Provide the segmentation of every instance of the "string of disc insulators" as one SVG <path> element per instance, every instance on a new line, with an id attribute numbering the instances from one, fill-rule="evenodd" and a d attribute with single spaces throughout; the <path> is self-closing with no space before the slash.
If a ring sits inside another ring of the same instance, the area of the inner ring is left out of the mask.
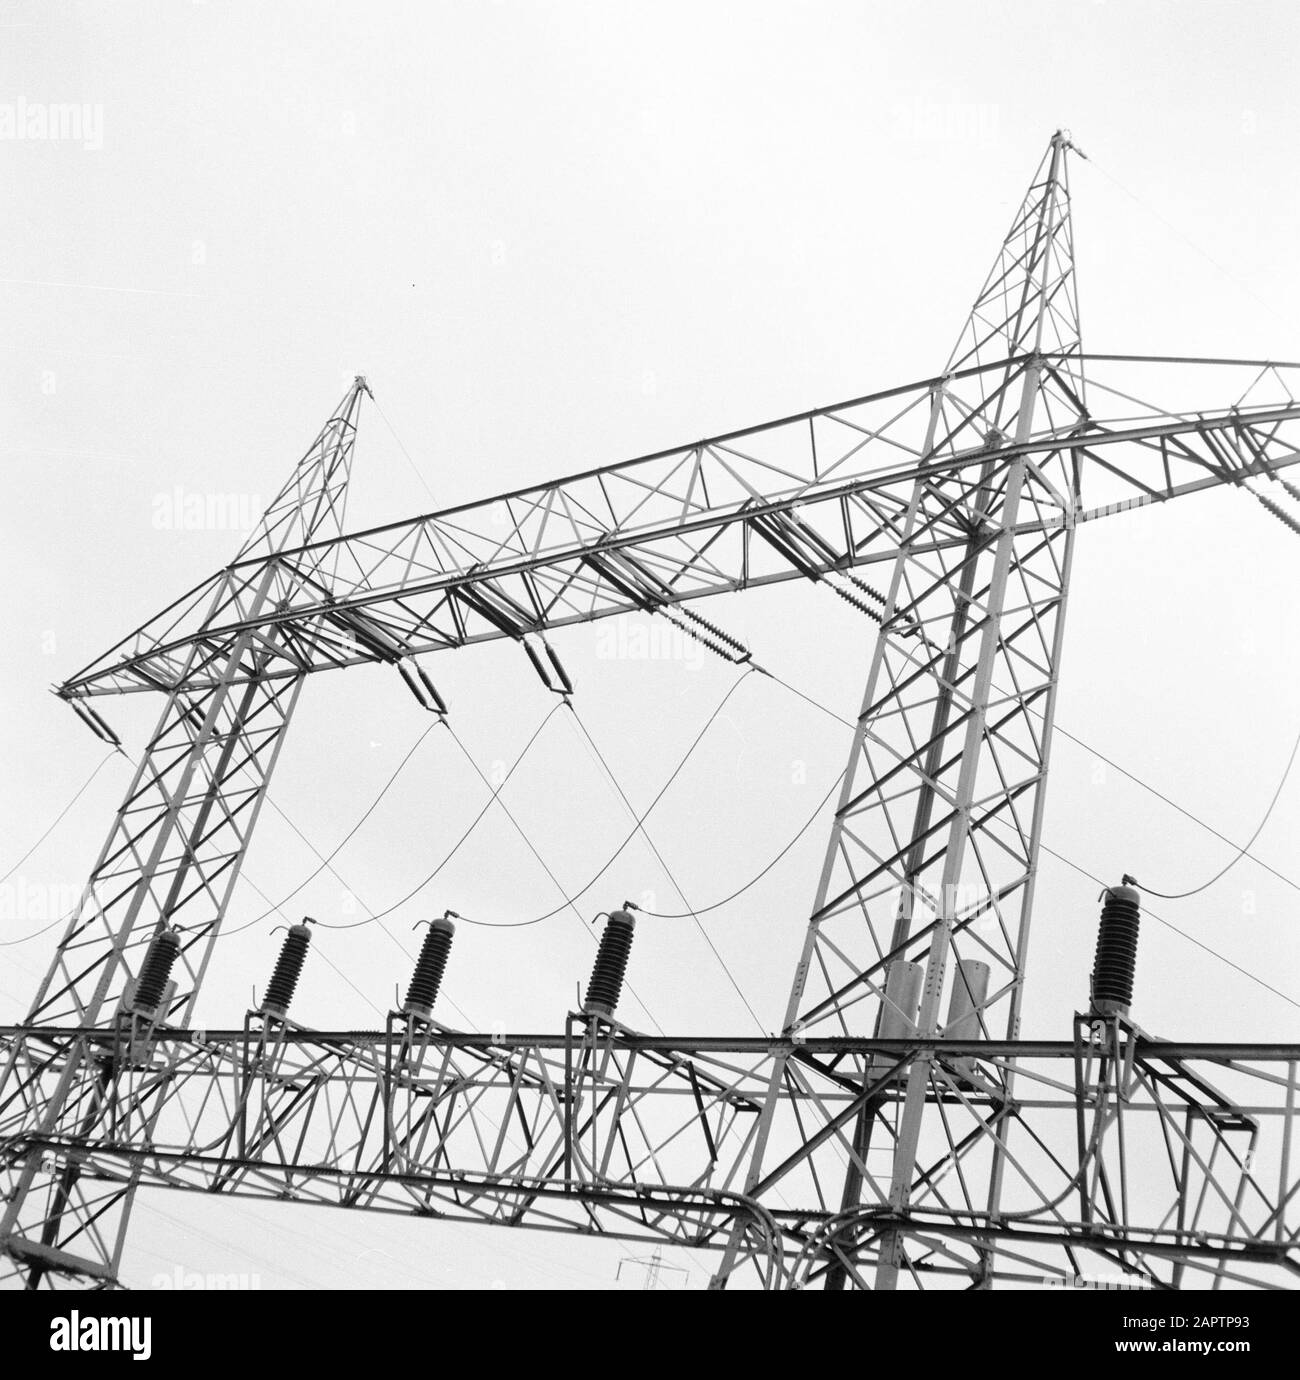
<path id="1" fill-rule="evenodd" d="M 832 582 L 828 585 L 837 596 L 877 623 L 882 623 L 887 601 L 878 591 L 848 572 L 838 572 L 841 578 L 849 582 L 855 589 L 865 594 L 877 607 L 873 608 L 854 593 Z"/>
<path id="2" fill-rule="evenodd" d="M 738 640 L 688 606 L 661 606 L 657 611 L 682 632 L 721 658 L 733 664 L 740 664 L 752 660 L 752 652 Z"/>
<path id="3" fill-rule="evenodd" d="M 1264 508 L 1296 534 L 1300 536 L 1300 523 L 1283 509 L 1267 497 L 1252 490 L 1253 495 Z M 1297 492 L 1291 485 L 1286 486 L 1293 497 L 1297 497 Z"/>

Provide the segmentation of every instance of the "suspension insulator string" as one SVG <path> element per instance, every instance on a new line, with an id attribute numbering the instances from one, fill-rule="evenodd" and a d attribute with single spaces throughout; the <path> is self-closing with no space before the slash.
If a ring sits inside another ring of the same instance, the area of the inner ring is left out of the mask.
<path id="1" fill-rule="evenodd" d="M 1300 536 L 1300 523 L 1279 506 L 1273 502 L 1266 496 L 1250 490 L 1253 495 L 1264 508 L 1293 532 Z"/>

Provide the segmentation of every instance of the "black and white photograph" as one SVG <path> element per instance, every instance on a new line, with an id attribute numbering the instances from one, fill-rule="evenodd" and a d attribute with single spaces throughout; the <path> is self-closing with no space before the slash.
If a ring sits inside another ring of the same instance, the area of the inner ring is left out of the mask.
<path id="1" fill-rule="evenodd" d="M 1300 9 L 1285 0 L 698 0 L 123 0 L 0 6 L 0 451 L 6 603 L 0 760 L 0 1355 L 9 1363 L 294 1359 L 377 1361 L 387 1313 L 431 1364 L 456 1332 L 412 1291 L 496 1294 L 507 1347 L 568 1332 L 535 1293 L 673 1293 L 571 1325 L 592 1365 L 676 1310 L 707 1326 L 762 1292 L 887 1293 L 868 1314 L 930 1359 L 959 1362 L 1036 1323 L 1075 1359 L 1279 1353 L 1300 1255 Z"/>

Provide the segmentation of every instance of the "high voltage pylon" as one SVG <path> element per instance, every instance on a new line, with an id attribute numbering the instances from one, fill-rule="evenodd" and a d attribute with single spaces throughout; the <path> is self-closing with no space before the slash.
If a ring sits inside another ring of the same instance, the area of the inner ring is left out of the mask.
<path id="1" fill-rule="evenodd" d="M 661 1245 L 657 1247 L 649 1257 L 623 1257 L 616 1271 L 616 1280 L 621 1278 L 624 1265 L 634 1266 L 644 1271 L 642 1291 L 654 1291 L 671 1287 L 684 1287 L 689 1274 L 685 1268 L 666 1264 L 663 1257 Z M 671 1285 L 664 1282 L 664 1275 L 681 1275 L 683 1279 L 680 1285 Z"/>
<path id="2" fill-rule="evenodd" d="M 1026 1284 L 1110 1272 L 1147 1285 L 1289 1282 L 1299 1266 L 1300 1186 L 1290 1151 L 1300 1045 L 1189 1045 L 1150 1038 L 1118 1007 L 1093 1007 L 1058 1041 L 1022 1041 L 1019 1031 L 1074 539 L 1086 521 L 1210 488 L 1270 480 L 1300 460 L 1300 408 L 1288 387 L 1295 365 L 1085 354 L 1079 329 L 1068 178 L 1069 137 L 1054 135 L 946 367 L 933 378 L 494 499 L 360 533 L 344 531 L 344 507 L 364 380 L 357 379 L 237 559 L 58 689 L 99 733 L 114 738 L 92 701 L 129 692 L 160 695 L 162 716 L 26 1021 L 5 1030 L 0 1090 L 3 1274 L 27 1287 L 117 1283 L 133 1193 L 142 1185 L 260 1196 L 715 1249 L 717 1287 L 753 1274 L 767 1287 Z M 823 583 L 864 614 L 875 649 L 824 863 L 779 1034 L 763 1037 L 644 1036 L 616 1021 L 605 983 L 549 1037 L 457 1033 L 432 1020 L 425 982 L 379 1032 L 309 1031 L 271 1000 L 231 1029 L 195 1031 L 192 1012 L 299 694 L 312 673 L 372 662 L 394 664 L 424 706 L 446 712 L 420 656 L 502 637 L 522 643 L 544 676 L 547 630 L 638 609 L 678 620 L 735 661 L 746 651 L 690 601 L 791 579 Z M 1142 401 L 1177 369 L 1204 379 L 1196 408 L 1165 413 Z M 176 973 L 154 959 L 170 944 Z"/>

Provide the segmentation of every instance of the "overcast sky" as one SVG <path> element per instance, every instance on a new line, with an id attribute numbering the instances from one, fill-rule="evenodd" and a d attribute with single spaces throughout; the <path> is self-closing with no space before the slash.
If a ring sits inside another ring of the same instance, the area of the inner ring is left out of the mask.
<path id="1" fill-rule="evenodd" d="M 171 521 L 189 497 L 229 496 L 251 518 L 274 494 L 355 373 L 364 372 L 415 469 L 373 405 L 363 409 L 349 519 L 355 527 L 480 497 L 938 372 L 1053 129 L 1067 126 L 1090 161 L 1071 166 L 1085 343 L 1090 350 L 1300 358 L 1298 12 L 1291 3 L 962 4 L 370 4 L 5 5 L 0 43 L 3 544 L 9 632 L 4 642 L 0 867 L 15 863 L 99 761 L 103 748 L 47 690 L 232 556 L 243 532 Z M 1059 724 L 1233 839 L 1245 841 L 1266 807 L 1300 723 L 1294 536 L 1242 494 L 1218 492 L 1085 527 L 1077 544 Z M 153 1194 L 143 1198 L 124 1273 L 136 1285 L 174 1269 L 254 1271 L 263 1285 L 612 1286 L 621 1246 Z M 845 763 L 847 732 L 778 689 L 751 676 L 654 818 L 653 836 L 695 906 L 732 892 L 785 845 Z M 736 674 L 695 647 L 647 643 L 634 626 L 572 629 L 554 639 L 579 686 L 577 707 L 635 804 L 645 805 Z M 388 667 L 309 682 L 272 796 L 320 849 L 335 847 L 428 723 Z M 1054 756 L 1045 840 L 1089 871 L 1182 891 L 1216 871 L 1231 851 L 1071 741 Z M 572 912 L 526 931 L 461 930 L 448 974 L 444 1020 L 474 1029 L 558 1029 L 590 967 L 591 941 Z M 352 893 L 376 909 L 426 875 L 482 805 L 486 790 L 445 734 L 433 733 L 337 864 Z M 785 587 L 712 602 L 713 615 L 790 681 L 851 717 L 861 696 L 873 628 L 819 590 Z M 1152 920 L 1144 926 L 1134 1016 L 1169 1037 L 1295 1039 L 1296 1009 Z M 509 805 L 561 882 L 580 886 L 627 830 L 621 803 L 558 715 L 509 786 Z M 778 1028 L 825 841 L 819 824 L 760 886 L 709 918 L 709 932 L 766 1030 Z M 1207 893 L 1156 911 L 1300 1002 L 1297 891 L 1247 860 Z M 627 1021 L 696 1033 L 752 1033 L 756 1025 L 693 925 L 666 922 L 638 933 Z M 493 644 L 431 663 L 460 735 L 484 771 L 512 762 L 551 704 L 517 647 Z M 1025 1034 L 1062 1039 L 1086 994 L 1097 912 L 1095 885 L 1045 857 L 1030 961 Z M 393 921 L 394 935 L 448 907 L 493 919 L 520 919 L 555 906 L 555 887 L 496 810 L 433 887 Z M 121 759 L 107 765 L 58 829 L 0 888 L 0 938 L 37 930 L 62 892 L 83 882 L 128 780 Z M 319 935 L 293 1014 L 315 1026 L 374 1026 L 410 970 L 398 946 L 368 929 Z M 203 997 L 203 1021 L 236 1025 L 275 958 L 270 919 L 220 946 Z M 245 875 L 278 899 L 317 865 L 285 823 L 266 812 Z M 0 951 L 0 1017 L 19 1017 L 50 957 L 52 935 Z M 677 900 L 649 853 L 630 849 L 586 906 L 588 916 L 641 892 Z M 1290 783 L 1254 853 L 1295 878 L 1300 781 Z M 57 102 L 84 108 L 80 138 L 14 138 L 17 110 Z M 340 884 L 322 875 L 291 906 L 337 921 L 358 914 Z M 134 700 L 101 707 L 134 752 L 158 708 Z M 232 922 L 266 909 L 244 886 Z M 682 1257 L 701 1285 L 709 1262 Z"/>

